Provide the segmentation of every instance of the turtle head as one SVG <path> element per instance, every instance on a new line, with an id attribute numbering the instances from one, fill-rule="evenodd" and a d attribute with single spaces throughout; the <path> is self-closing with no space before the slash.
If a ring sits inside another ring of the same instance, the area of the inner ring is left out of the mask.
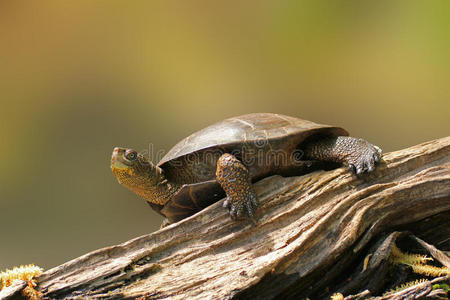
<path id="1" fill-rule="evenodd" d="M 113 151 L 111 159 L 111 167 L 112 171 L 119 183 L 137 194 L 147 200 L 151 200 L 152 196 L 151 193 L 159 183 L 165 179 L 161 169 L 153 164 L 143 155 L 131 149 L 116 147 Z"/>

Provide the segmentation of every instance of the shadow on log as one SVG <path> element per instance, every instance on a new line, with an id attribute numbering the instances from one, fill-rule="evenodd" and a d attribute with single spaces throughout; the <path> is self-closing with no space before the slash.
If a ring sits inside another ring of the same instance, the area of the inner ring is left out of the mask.
<path id="1" fill-rule="evenodd" d="M 303 176 L 286 178 L 274 176 L 261 180 L 255 186 L 261 205 L 257 215 L 257 226 L 247 221 L 232 222 L 221 201 L 191 217 L 161 230 L 124 243 L 92 252 L 47 271 L 38 277 L 38 289 L 44 297 L 57 298 L 72 297 L 154 299 L 170 297 L 174 299 L 258 299 L 287 298 L 300 299 L 308 297 L 312 299 L 327 298 L 337 290 L 356 293 L 369 289 L 372 294 L 378 292 L 380 287 L 370 285 L 370 267 L 363 271 L 362 261 L 389 239 L 395 230 L 408 230 L 429 243 L 427 236 L 432 237 L 434 245 L 448 251 L 450 235 L 448 223 L 450 208 L 450 136 L 395 152 L 385 154 L 377 170 L 360 178 L 341 168 L 331 171 L 319 171 Z M 362 279 L 350 286 L 348 278 Z M 378 262 L 365 259 L 365 263 L 374 265 Z"/>

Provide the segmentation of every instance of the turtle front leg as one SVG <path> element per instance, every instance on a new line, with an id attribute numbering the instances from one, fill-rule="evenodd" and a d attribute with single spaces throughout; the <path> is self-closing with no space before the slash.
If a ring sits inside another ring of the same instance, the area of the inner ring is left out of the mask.
<path id="1" fill-rule="evenodd" d="M 305 146 L 305 154 L 307 159 L 329 161 L 342 163 L 350 168 L 354 173 L 359 174 L 366 172 L 370 172 L 374 170 L 376 164 L 380 161 L 382 150 L 378 147 L 369 143 L 363 139 L 344 136 L 339 136 L 337 137 L 331 137 L 311 142 Z"/>
<path id="2" fill-rule="evenodd" d="M 230 215 L 233 220 L 244 217 L 245 214 L 252 219 L 255 212 L 258 206 L 258 201 L 252 185 L 248 170 L 236 157 L 230 154 L 226 153 L 219 158 L 217 162 L 216 176 L 217 180 L 226 193 L 227 197 L 224 203 L 224 207 L 228 208 Z"/>

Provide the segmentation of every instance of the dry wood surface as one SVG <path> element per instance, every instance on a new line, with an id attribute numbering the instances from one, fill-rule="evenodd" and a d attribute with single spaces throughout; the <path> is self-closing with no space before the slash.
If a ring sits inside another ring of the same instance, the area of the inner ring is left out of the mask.
<path id="1" fill-rule="evenodd" d="M 153 233 L 113 246 L 92 252 L 47 271 L 38 277 L 38 289 L 44 297 L 55 298 L 87 297 L 96 298 L 129 298 L 156 299 L 169 297 L 175 299 L 279 299 L 328 298 L 337 289 L 349 293 L 365 292 L 375 293 L 376 287 L 370 288 L 366 280 L 374 270 L 380 266 L 376 252 L 391 239 L 394 231 L 401 229 L 412 231 L 421 229 L 414 233 L 427 242 L 429 237 L 437 248 L 447 247 L 450 239 L 449 225 L 450 207 L 450 136 L 383 155 L 383 160 L 373 173 L 357 177 L 344 168 L 327 171 L 318 171 L 302 176 L 285 178 L 278 176 L 268 177 L 256 183 L 255 188 L 260 201 L 256 226 L 248 221 L 232 221 L 220 201 L 191 217 Z M 365 270 L 360 264 L 366 258 L 371 258 L 365 262 Z"/>

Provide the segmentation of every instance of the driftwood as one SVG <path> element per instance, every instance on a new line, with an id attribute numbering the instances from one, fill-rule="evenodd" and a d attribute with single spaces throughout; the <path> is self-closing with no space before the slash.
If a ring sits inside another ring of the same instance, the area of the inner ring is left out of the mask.
<path id="1" fill-rule="evenodd" d="M 319 171 L 303 176 L 285 178 L 274 176 L 261 180 L 255 186 L 261 205 L 256 217 L 257 225 L 247 221 L 231 221 L 221 201 L 191 217 L 156 232 L 113 246 L 92 252 L 47 271 L 37 278 L 38 288 L 44 297 L 55 298 L 79 297 L 156 299 L 170 297 L 174 299 L 224 299 L 327 298 L 334 292 L 372 294 L 379 292 L 375 275 L 387 261 L 381 254 L 400 234 L 393 231 L 409 231 L 429 243 L 448 251 L 450 236 L 450 136 L 399 151 L 385 154 L 381 163 L 373 173 L 357 177 L 344 168 L 328 171 Z"/>

